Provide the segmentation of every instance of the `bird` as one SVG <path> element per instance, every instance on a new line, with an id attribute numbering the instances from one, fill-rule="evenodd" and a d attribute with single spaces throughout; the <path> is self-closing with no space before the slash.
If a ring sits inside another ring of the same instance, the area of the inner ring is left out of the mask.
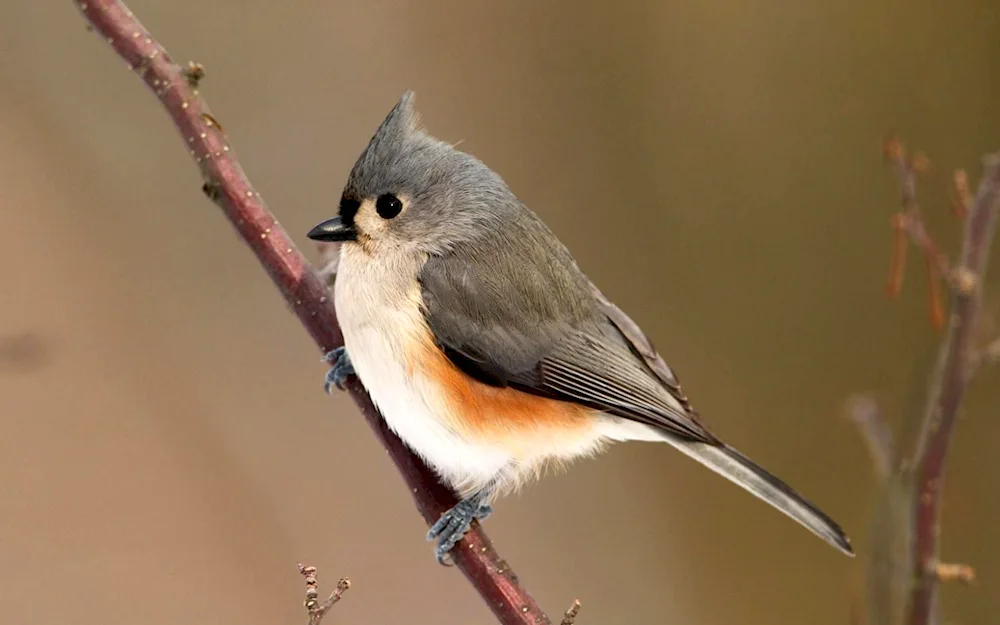
<path id="1" fill-rule="evenodd" d="M 615 442 L 637 441 L 666 443 L 774 507 L 846 555 L 854 555 L 849 537 L 837 523 L 807 499 L 712 432 L 685 395 L 673 370 L 662 360 L 644 332 L 591 282 L 563 243 L 515 194 L 501 176 L 476 157 L 432 136 L 422 125 L 411 90 L 404 93 L 381 123 L 348 174 L 335 215 L 310 229 L 307 238 L 340 245 L 332 296 L 345 343 L 328 354 L 327 392 L 356 375 L 390 429 L 456 493 L 457 501 L 427 532 L 439 563 L 448 564 L 451 551 L 475 522 L 487 519 L 496 501 L 553 468 L 599 453 Z"/>

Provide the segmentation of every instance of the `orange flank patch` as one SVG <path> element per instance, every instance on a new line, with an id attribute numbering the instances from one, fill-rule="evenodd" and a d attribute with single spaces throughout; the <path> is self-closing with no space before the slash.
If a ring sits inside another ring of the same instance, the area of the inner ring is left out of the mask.
<path id="1" fill-rule="evenodd" d="M 437 346 L 428 341 L 415 361 L 421 363 L 419 370 L 410 369 L 430 380 L 437 380 L 440 393 L 442 416 L 455 431 L 483 443 L 498 445 L 511 451 L 514 456 L 524 459 L 539 456 L 560 456 L 570 454 L 595 441 L 595 413 L 592 409 L 573 403 L 545 398 L 508 388 L 498 388 L 479 382 L 455 367 Z"/>

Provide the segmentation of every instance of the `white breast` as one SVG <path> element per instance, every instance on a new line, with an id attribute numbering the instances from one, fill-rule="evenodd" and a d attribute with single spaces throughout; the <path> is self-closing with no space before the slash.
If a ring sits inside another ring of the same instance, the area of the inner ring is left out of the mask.
<path id="1" fill-rule="evenodd" d="M 335 303 L 347 350 L 357 374 L 391 429 L 461 495 L 471 494 L 499 475 L 512 460 L 508 451 L 465 440 L 456 434 L 440 416 L 443 409 L 440 393 L 418 370 L 406 371 L 407 347 L 419 340 L 419 333 L 427 330 L 420 311 L 416 263 L 379 253 L 377 262 L 357 245 L 342 246 L 335 288 Z"/>

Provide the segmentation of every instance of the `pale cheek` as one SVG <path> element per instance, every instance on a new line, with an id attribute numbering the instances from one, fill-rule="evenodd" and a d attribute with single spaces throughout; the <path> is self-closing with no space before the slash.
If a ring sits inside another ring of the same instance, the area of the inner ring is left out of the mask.
<path id="1" fill-rule="evenodd" d="M 358 230 L 367 235 L 376 238 L 383 234 L 386 225 L 384 220 L 378 216 L 370 201 L 365 201 L 359 209 L 355 217 L 355 223 Z"/>

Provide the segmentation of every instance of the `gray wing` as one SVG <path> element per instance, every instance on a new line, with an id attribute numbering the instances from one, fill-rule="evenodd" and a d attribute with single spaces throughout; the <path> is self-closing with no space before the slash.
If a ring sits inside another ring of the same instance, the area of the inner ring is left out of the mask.
<path id="1" fill-rule="evenodd" d="M 475 245 L 460 246 L 445 256 L 431 256 L 419 275 L 425 317 L 441 349 L 458 368 L 482 382 L 584 405 L 665 430 L 689 440 L 718 444 L 718 439 L 703 426 L 685 398 L 676 379 L 637 325 L 600 293 L 580 271 L 568 253 L 551 234 L 532 229 L 501 241 L 480 241 Z M 517 235 L 529 237 L 523 242 Z"/>

